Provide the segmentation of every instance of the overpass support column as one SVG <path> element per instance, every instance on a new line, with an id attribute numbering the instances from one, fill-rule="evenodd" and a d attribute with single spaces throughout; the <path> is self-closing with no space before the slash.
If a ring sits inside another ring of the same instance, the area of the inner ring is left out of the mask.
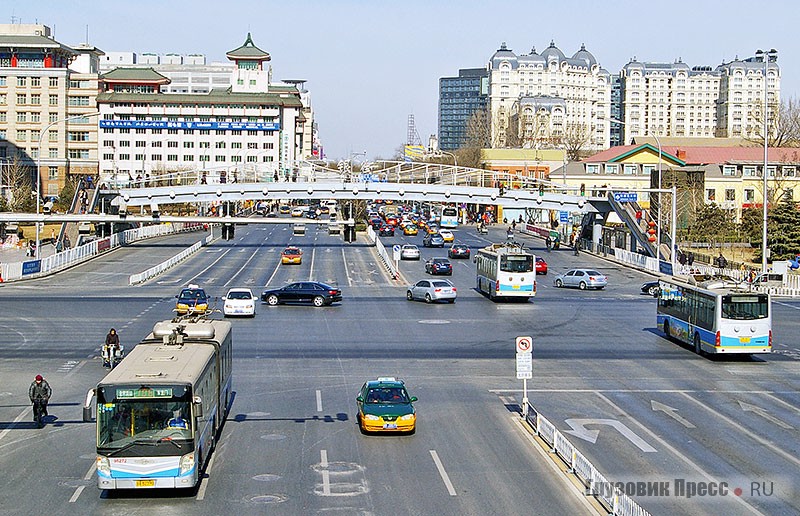
<path id="1" fill-rule="evenodd" d="M 602 224 L 598 222 L 593 223 L 592 240 L 592 251 L 597 252 L 599 249 L 599 245 L 602 240 Z"/>

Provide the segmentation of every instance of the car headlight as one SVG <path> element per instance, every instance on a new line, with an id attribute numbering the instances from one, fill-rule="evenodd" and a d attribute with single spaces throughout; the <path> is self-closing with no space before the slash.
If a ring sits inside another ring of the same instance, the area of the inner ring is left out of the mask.
<path id="1" fill-rule="evenodd" d="M 98 472 L 108 475 L 110 474 L 110 464 L 108 458 L 104 456 L 96 456 L 96 468 Z"/>
<path id="2" fill-rule="evenodd" d="M 363 419 L 375 421 L 382 419 L 378 416 L 373 414 L 365 414 L 361 417 L 363 417 Z"/>
<path id="3" fill-rule="evenodd" d="M 186 474 L 194 468 L 195 464 L 195 457 L 194 453 L 188 453 L 190 454 L 183 455 L 180 460 L 180 474 Z"/>
<path id="4" fill-rule="evenodd" d="M 411 421 L 415 420 L 416 416 L 414 413 L 410 413 L 412 414 L 408 414 L 398 417 L 399 422 L 400 421 Z"/>

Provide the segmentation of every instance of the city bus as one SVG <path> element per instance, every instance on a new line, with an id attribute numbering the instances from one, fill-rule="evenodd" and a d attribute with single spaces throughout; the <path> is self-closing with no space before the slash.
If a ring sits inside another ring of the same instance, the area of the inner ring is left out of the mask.
<path id="1" fill-rule="evenodd" d="M 99 488 L 103 490 L 149 488 L 189 488 L 196 485 L 209 458 L 231 403 L 232 342 L 230 321 L 195 319 L 156 322 L 152 332 L 140 343 L 93 389 L 87 393 L 83 419 L 90 422 L 92 398 L 96 399 L 96 466 Z"/>
<path id="2" fill-rule="evenodd" d="M 668 280 L 660 280 L 657 310 L 657 326 L 667 337 L 689 345 L 699 354 L 741 354 L 770 353 L 772 348 L 771 301 L 769 294 L 749 291 L 727 282 L 712 279 L 698 282 L 691 275 L 684 280 L 678 277 Z"/>
<path id="3" fill-rule="evenodd" d="M 444 206 L 441 211 L 440 227 L 445 228 L 455 228 L 459 225 L 458 208 L 454 206 Z"/>
<path id="4" fill-rule="evenodd" d="M 499 244 L 495 243 L 478 250 L 474 259 L 476 265 L 478 290 L 493 300 L 500 298 L 514 298 L 527 299 L 535 296 L 536 288 L 535 255 L 516 244 L 508 243 Z"/>

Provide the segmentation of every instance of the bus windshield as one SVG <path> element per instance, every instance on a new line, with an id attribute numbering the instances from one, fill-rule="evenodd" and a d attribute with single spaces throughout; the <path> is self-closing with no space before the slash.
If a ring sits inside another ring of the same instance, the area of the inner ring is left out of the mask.
<path id="1" fill-rule="evenodd" d="M 768 300 L 766 295 L 726 295 L 722 297 L 722 316 L 725 319 L 742 320 L 749 320 L 764 319 L 768 317 Z"/>
<path id="2" fill-rule="evenodd" d="M 500 270 L 504 272 L 529 272 L 533 271 L 533 256 L 529 255 L 504 255 L 500 257 Z"/>
<path id="3" fill-rule="evenodd" d="M 97 401 L 98 448 L 121 448 L 137 442 L 159 443 L 164 441 L 192 439 L 192 431 L 190 395 L 187 386 L 153 386 L 106 386 L 98 388 Z"/>

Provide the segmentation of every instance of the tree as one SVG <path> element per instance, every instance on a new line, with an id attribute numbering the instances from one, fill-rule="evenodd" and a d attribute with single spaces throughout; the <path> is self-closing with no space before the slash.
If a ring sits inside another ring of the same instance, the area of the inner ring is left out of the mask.
<path id="1" fill-rule="evenodd" d="M 688 225 L 688 238 L 693 241 L 699 242 L 728 241 L 735 234 L 736 226 L 732 221 L 730 214 L 721 208 L 715 203 L 703 205 L 696 214 L 695 219 Z"/>
<path id="2" fill-rule="evenodd" d="M 71 206 L 72 201 L 75 197 L 77 182 L 80 179 L 72 176 L 67 176 L 64 187 L 62 189 L 59 195 L 58 201 L 56 202 L 54 207 L 57 211 L 68 212 Z"/>
<path id="3" fill-rule="evenodd" d="M 776 260 L 792 259 L 798 254 L 800 254 L 800 211 L 791 199 L 786 198 L 778 203 L 768 216 L 768 246 L 770 250 L 770 260 Z"/>
<path id="4" fill-rule="evenodd" d="M 800 147 L 800 102 L 796 99 L 792 97 L 783 100 L 778 106 L 770 105 L 768 112 L 768 134 L 767 143 L 769 147 Z M 745 136 L 747 141 L 763 145 L 764 137 L 763 133 L 764 121 L 764 106 L 763 101 L 756 101 L 752 107 Z"/>
<path id="5" fill-rule="evenodd" d="M 35 195 L 32 178 L 32 171 L 17 155 L 12 161 L 7 164 L 4 176 L 9 187 L 10 193 L 6 206 L 12 211 L 25 212 L 31 212 L 35 211 Z"/>
<path id="6" fill-rule="evenodd" d="M 488 114 L 486 110 L 476 110 L 468 120 L 466 125 L 465 138 L 465 143 L 455 153 L 457 157 L 459 165 L 472 168 L 480 168 L 482 163 L 482 157 L 481 153 L 482 149 L 490 147 L 490 126 Z"/>
<path id="7" fill-rule="evenodd" d="M 567 153 L 569 161 L 577 161 L 583 158 L 583 150 L 587 143 L 591 142 L 592 132 L 588 124 L 580 122 L 567 122 L 564 127 L 563 144 Z"/>

